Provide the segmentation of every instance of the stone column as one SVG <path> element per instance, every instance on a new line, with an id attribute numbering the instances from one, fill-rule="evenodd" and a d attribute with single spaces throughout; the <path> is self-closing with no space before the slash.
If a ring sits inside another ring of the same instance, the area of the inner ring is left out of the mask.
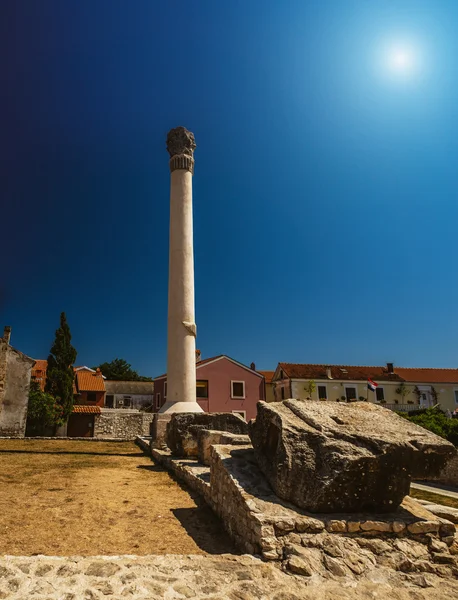
<path id="1" fill-rule="evenodd" d="M 194 136 L 182 126 L 169 131 L 167 138 L 167 147 L 170 157 L 171 184 L 170 205 L 169 274 L 168 307 L 167 393 L 166 402 L 158 413 L 163 414 L 190 412 L 203 412 L 196 400 L 196 367 L 195 348 L 196 328 L 194 310 L 194 268 L 193 245 L 192 190 L 192 178 L 194 170 L 194 162 L 193 153 L 196 146 Z"/>

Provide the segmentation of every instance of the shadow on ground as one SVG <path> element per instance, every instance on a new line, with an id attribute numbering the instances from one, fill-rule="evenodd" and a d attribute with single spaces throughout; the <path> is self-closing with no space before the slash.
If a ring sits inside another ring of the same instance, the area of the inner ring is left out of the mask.
<path id="1" fill-rule="evenodd" d="M 143 452 L 121 453 L 110 453 L 105 451 L 95 452 L 67 451 L 58 450 L 44 451 L 30 450 L 8 449 L 0 449 L 0 454 L 31 454 L 38 455 L 45 454 L 68 455 L 93 455 L 109 457 L 110 456 L 116 457 L 120 457 L 139 458 L 144 456 Z"/>
<path id="2" fill-rule="evenodd" d="M 159 465 L 137 465 L 136 469 L 140 469 L 152 472 L 166 472 L 167 470 Z"/>
<path id="3" fill-rule="evenodd" d="M 209 554 L 223 554 L 227 553 L 236 554 L 240 554 L 237 550 L 227 534 L 222 531 L 222 526 L 221 522 L 206 504 L 192 508 L 183 508 L 171 509 L 172 513 L 181 524 L 188 534 L 201 549 Z"/>

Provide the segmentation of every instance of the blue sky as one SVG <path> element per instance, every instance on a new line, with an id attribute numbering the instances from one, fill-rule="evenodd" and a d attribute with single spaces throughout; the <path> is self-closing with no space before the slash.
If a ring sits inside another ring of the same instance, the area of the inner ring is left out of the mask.
<path id="1" fill-rule="evenodd" d="M 288 0 L 171 2 L 112 0 L 4 0 L 0 4 L 1 71 L 2 75 L 0 162 L 2 253 L 0 312 L 3 323 L 12 325 L 12 345 L 35 358 L 46 358 L 63 309 L 67 314 L 80 364 L 92 365 L 122 356 L 144 375 L 163 373 L 166 360 L 169 177 L 165 140 L 168 129 L 182 124 L 194 132 L 197 141 L 194 202 L 197 344 L 205 358 L 223 352 L 242 362 L 273 370 L 278 361 L 330 363 L 457 367 L 457 238 L 458 3 L 451 1 Z M 392 65 L 393 55 L 401 49 L 413 64 L 402 69 Z"/>

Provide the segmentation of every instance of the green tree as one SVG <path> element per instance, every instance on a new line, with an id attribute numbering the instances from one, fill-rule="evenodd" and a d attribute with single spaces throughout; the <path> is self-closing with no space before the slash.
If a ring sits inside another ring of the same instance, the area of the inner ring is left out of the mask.
<path id="1" fill-rule="evenodd" d="M 62 312 L 60 318 L 60 326 L 56 331 L 54 344 L 51 348 L 47 363 L 47 370 L 45 391 L 53 396 L 56 401 L 62 408 L 62 418 L 65 423 L 71 414 L 73 406 L 73 394 L 74 374 L 73 367 L 77 354 L 76 350 L 71 344 L 71 336 L 70 329 L 67 322 L 65 313 Z"/>
<path id="2" fill-rule="evenodd" d="M 316 384 L 314 380 L 312 379 L 304 386 L 304 390 L 308 393 L 307 399 L 312 399 L 312 396 L 313 394 L 316 390 Z"/>
<path id="3" fill-rule="evenodd" d="M 152 381 L 153 378 L 141 376 L 136 371 L 131 368 L 131 364 L 127 363 L 124 359 L 116 358 L 110 362 L 103 363 L 92 369 L 100 368 L 101 372 L 108 380 L 139 381 Z"/>
<path id="4" fill-rule="evenodd" d="M 401 401 L 402 403 L 406 403 L 406 397 L 410 395 L 413 390 L 413 389 L 408 387 L 403 381 L 394 392 L 398 395 L 401 396 Z M 411 403 L 408 400 L 407 403 Z"/>
<path id="5" fill-rule="evenodd" d="M 63 412 L 62 406 L 54 399 L 52 395 L 41 390 L 37 382 L 32 381 L 30 386 L 27 415 L 26 432 L 26 436 L 34 436 L 53 435 L 55 426 L 60 425 L 64 422 L 62 418 Z"/>

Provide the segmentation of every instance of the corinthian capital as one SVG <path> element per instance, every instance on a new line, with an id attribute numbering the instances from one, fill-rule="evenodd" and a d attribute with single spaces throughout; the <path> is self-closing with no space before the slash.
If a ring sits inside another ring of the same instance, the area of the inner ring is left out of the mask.
<path id="1" fill-rule="evenodd" d="M 193 153 L 196 146 L 194 134 L 183 127 L 178 127 L 169 131 L 167 138 L 167 150 L 170 156 L 170 167 L 171 171 L 178 169 L 183 169 L 191 171 L 193 174 L 194 166 L 194 162 Z"/>

